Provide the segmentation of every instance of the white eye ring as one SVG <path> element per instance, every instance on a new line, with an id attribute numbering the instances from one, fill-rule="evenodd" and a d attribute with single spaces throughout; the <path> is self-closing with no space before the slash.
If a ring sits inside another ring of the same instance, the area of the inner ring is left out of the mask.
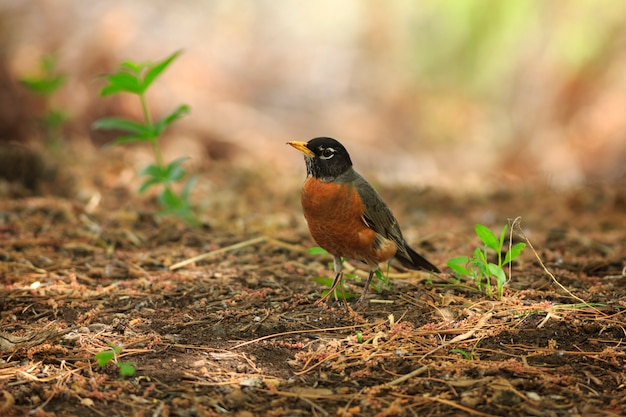
<path id="1" fill-rule="evenodd" d="M 323 149 L 319 149 L 323 152 L 322 153 L 320 156 L 320 158 L 326 160 L 330 159 L 334 156 L 336 152 L 335 149 L 331 148 L 327 148 Z"/>

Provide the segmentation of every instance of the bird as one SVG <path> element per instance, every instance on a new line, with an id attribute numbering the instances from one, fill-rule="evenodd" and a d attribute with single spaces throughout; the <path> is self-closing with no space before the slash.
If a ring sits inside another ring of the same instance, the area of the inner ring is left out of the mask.
<path id="1" fill-rule="evenodd" d="M 311 235 L 318 245 L 332 255 L 335 275 L 330 291 L 319 302 L 326 301 L 343 277 L 342 266 L 342 258 L 365 262 L 369 269 L 369 274 L 357 304 L 361 303 L 364 299 L 371 281 L 381 262 L 385 262 L 394 257 L 406 268 L 414 270 L 422 270 L 440 273 L 439 269 L 409 246 L 403 236 L 397 221 L 390 209 L 375 189 L 354 169 L 349 153 L 339 141 L 329 137 L 317 137 L 306 142 L 300 141 L 290 141 L 286 143 L 303 153 L 306 165 L 307 176 L 301 192 L 301 206 Z"/>

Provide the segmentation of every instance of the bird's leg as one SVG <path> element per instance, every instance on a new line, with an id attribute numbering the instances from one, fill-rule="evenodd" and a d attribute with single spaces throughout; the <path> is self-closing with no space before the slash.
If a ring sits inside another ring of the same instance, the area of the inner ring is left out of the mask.
<path id="1" fill-rule="evenodd" d="M 343 273 L 342 272 L 342 259 L 338 256 L 334 256 L 333 260 L 335 276 L 331 287 L 328 293 L 317 302 L 319 303 L 326 302 L 335 292 L 338 285 L 342 280 Z M 337 296 L 335 294 L 335 300 L 338 300 Z"/>
<path id="2" fill-rule="evenodd" d="M 361 295 L 358 301 L 357 300 L 357 304 L 360 304 L 364 299 L 368 290 L 371 281 L 376 270 L 370 268 L 369 274 L 364 287 Z"/>
<path id="3" fill-rule="evenodd" d="M 342 258 L 338 256 L 334 256 L 333 259 L 335 277 L 328 294 L 335 294 L 335 299 L 337 302 L 338 298 L 335 293 L 335 290 L 341 282 L 343 278 L 343 271 L 342 273 L 343 265 Z"/>

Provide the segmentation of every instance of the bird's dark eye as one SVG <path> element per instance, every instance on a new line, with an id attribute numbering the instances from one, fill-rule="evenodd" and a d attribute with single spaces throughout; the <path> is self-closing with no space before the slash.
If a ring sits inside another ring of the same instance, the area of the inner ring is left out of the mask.
<path id="1" fill-rule="evenodd" d="M 321 157 L 324 159 L 328 159 L 334 156 L 334 150 L 331 148 L 325 148 L 327 149 L 323 149 L 322 152 Z"/>

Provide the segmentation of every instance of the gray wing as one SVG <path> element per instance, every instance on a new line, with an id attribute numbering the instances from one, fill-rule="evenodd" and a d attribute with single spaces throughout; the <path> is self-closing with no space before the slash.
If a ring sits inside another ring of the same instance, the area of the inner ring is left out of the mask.
<path id="1" fill-rule="evenodd" d="M 397 221 L 391 211 L 373 187 L 361 176 L 355 172 L 356 176 L 354 180 L 354 184 L 365 205 L 365 210 L 363 219 L 369 227 L 384 237 L 394 241 L 399 247 L 403 247 L 403 238 Z"/>
<path id="2" fill-rule="evenodd" d="M 395 256 L 405 267 L 412 269 L 423 269 L 429 271 L 440 272 L 438 268 L 414 250 L 405 242 L 397 221 L 392 213 L 380 196 L 369 183 L 354 170 L 349 170 L 337 179 L 341 182 L 353 182 L 356 189 L 365 205 L 365 210 L 363 215 L 363 219 L 366 225 L 385 238 L 391 240 L 396 243 L 397 249 Z"/>

